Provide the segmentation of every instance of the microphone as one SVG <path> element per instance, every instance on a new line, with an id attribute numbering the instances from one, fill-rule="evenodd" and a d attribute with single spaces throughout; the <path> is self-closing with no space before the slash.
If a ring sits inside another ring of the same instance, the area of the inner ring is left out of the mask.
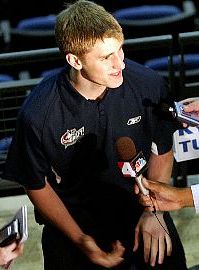
<path id="1" fill-rule="evenodd" d="M 147 162 L 141 150 L 137 155 L 136 147 L 132 139 L 128 137 L 120 137 L 116 142 L 116 148 L 119 158 L 121 161 L 117 162 L 117 164 L 121 171 L 125 178 L 126 177 L 134 177 L 141 191 L 144 195 L 149 195 L 149 190 L 145 188 L 142 182 L 142 174 L 147 168 Z"/>

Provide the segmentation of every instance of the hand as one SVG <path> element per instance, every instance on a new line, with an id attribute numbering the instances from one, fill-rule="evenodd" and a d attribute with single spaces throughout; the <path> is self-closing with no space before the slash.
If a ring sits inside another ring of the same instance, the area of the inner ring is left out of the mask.
<path id="1" fill-rule="evenodd" d="M 162 264 L 164 259 L 165 253 L 165 249 L 166 251 L 167 256 L 170 256 L 172 251 L 172 243 L 170 237 L 166 232 L 167 231 L 167 227 L 163 218 L 163 214 L 161 213 L 156 213 L 157 217 L 158 217 L 159 221 L 157 219 L 155 215 L 149 212 L 144 212 L 140 218 L 140 219 L 135 229 L 135 239 L 133 251 L 135 251 L 138 249 L 140 240 L 143 239 L 144 249 L 144 259 L 147 264 L 150 260 L 150 266 L 155 266 L 157 259 L 159 264 Z M 162 226 L 160 224 L 161 222 Z M 164 226 L 165 230 L 163 228 Z"/>
<path id="2" fill-rule="evenodd" d="M 184 107 L 184 111 L 187 112 L 193 112 L 197 114 L 199 117 L 199 97 L 195 97 L 197 98 L 190 98 L 180 101 L 183 103 Z M 183 127 L 187 128 L 186 127 L 189 125 L 185 123 L 183 123 Z"/>
<path id="3" fill-rule="evenodd" d="M 196 112 L 199 116 L 199 97 L 195 97 L 197 98 L 190 98 L 180 101 L 182 102 L 184 106 L 184 110 L 187 112 L 193 112 L 191 111 Z"/>
<path id="4" fill-rule="evenodd" d="M 13 242 L 13 243 L 7 246 L 0 248 L 0 265 L 6 267 L 6 265 L 10 263 L 10 261 L 11 261 L 21 255 L 22 255 L 23 251 L 23 244 L 19 244 L 19 245 L 15 242 Z"/>
<path id="5" fill-rule="evenodd" d="M 146 207 L 144 211 L 153 211 L 155 207 L 156 212 L 157 211 L 166 211 L 177 210 L 184 207 L 193 206 L 193 202 L 192 193 L 190 188 L 179 188 L 173 187 L 167 184 L 155 181 L 148 180 L 145 178 L 143 178 L 143 183 L 146 188 L 150 191 L 150 196 L 143 196 L 139 190 L 138 186 L 135 186 L 135 193 L 139 195 L 139 201 L 142 205 Z"/>
<path id="6" fill-rule="evenodd" d="M 104 267 L 111 268 L 118 265 L 119 264 L 125 259 L 122 258 L 125 249 L 119 241 L 117 241 L 112 245 L 113 247 L 112 251 L 109 253 L 107 253 L 101 250 L 97 245 L 94 239 L 91 237 L 87 235 L 83 235 L 81 238 L 81 241 L 80 246 L 79 246 L 84 253 L 93 263 Z"/>

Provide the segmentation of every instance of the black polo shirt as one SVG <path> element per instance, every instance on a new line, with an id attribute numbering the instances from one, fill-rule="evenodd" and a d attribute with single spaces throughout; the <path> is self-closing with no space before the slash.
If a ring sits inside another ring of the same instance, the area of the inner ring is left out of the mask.
<path id="1" fill-rule="evenodd" d="M 119 137 L 128 136 L 133 140 L 138 151 L 142 150 L 146 158 L 150 157 L 152 141 L 156 144 L 159 155 L 171 150 L 173 128 L 172 124 L 161 117 L 150 104 L 157 104 L 167 96 L 167 83 L 156 73 L 130 60 L 126 60 L 126 67 L 123 72 L 124 82 L 120 87 L 113 89 L 108 89 L 102 101 L 88 100 L 79 94 L 71 85 L 67 79 L 68 68 L 64 68 L 61 72 L 51 77 L 44 79 L 40 84 L 36 86 L 27 99 L 20 112 L 18 119 L 16 130 L 8 156 L 6 167 L 6 177 L 22 184 L 28 189 L 39 189 L 45 186 L 45 179 L 48 180 L 65 204 L 82 204 L 101 186 L 114 187 L 132 193 L 133 180 L 124 179 L 117 166 L 118 159 L 115 144 Z"/>

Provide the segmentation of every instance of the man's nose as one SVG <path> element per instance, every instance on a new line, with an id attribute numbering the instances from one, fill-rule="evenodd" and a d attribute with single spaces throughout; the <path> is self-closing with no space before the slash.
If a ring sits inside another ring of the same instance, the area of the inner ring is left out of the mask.
<path id="1" fill-rule="evenodd" d="M 117 57 L 116 55 L 114 61 L 113 66 L 115 68 L 124 70 L 123 69 L 125 68 L 124 57 L 122 57 L 118 55 Z"/>

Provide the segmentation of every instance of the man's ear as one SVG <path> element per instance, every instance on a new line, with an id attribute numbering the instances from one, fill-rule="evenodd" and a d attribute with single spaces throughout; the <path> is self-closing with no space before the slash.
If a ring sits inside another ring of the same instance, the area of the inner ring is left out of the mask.
<path id="1" fill-rule="evenodd" d="M 67 54 L 66 55 L 66 60 L 68 63 L 69 64 L 74 68 L 77 70 L 83 69 L 82 68 L 82 64 L 80 59 L 76 55 L 69 53 Z"/>

